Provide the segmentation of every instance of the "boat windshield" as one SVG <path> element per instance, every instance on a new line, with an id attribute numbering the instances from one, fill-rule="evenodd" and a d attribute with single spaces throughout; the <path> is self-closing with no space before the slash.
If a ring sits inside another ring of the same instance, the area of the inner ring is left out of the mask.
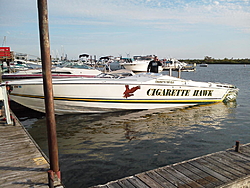
<path id="1" fill-rule="evenodd" d="M 83 63 L 75 62 L 67 62 L 60 65 L 60 67 L 74 68 L 83 69 L 94 69 L 94 68 Z"/>

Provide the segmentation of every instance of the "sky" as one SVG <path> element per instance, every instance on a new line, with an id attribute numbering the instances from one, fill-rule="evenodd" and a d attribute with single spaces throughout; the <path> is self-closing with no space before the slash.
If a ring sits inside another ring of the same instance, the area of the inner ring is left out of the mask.
<path id="1" fill-rule="evenodd" d="M 156 55 L 160 58 L 195 59 L 202 59 L 206 56 L 218 59 L 231 58 L 250 58 L 250 0 L 66 0 L 47 0 L 48 4 L 50 49 L 52 57 L 58 57 L 67 55 L 68 59 L 78 59 L 79 55 L 85 53 L 94 56 L 98 58 L 109 55 L 116 56 L 131 57 L 135 55 Z M 25 53 L 35 57 L 40 57 L 40 49 L 37 0 L 0 0 L 0 46 L 10 46 L 12 51 L 19 53 Z"/>

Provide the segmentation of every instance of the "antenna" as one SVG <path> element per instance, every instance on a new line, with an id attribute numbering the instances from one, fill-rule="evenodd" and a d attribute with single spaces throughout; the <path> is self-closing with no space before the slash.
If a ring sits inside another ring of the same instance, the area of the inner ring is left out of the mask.
<path id="1" fill-rule="evenodd" d="M 125 52 L 128 58 L 130 57 L 130 51 L 129 53 Z"/>
<path id="2" fill-rule="evenodd" d="M 2 46 L 6 46 L 6 37 L 5 35 L 3 41 Z"/>
<path id="3" fill-rule="evenodd" d="M 64 47 L 65 46 L 61 45 L 62 55 L 61 60 L 64 60 Z"/>

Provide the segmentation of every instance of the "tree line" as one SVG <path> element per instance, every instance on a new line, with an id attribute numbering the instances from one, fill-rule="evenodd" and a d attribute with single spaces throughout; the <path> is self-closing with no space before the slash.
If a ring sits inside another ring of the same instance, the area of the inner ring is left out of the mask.
<path id="1" fill-rule="evenodd" d="M 250 64 L 250 59 L 247 58 L 243 59 L 235 59 L 231 58 L 231 59 L 226 58 L 222 59 L 217 59 L 207 56 L 206 55 L 204 59 L 183 59 L 179 61 L 183 61 L 189 64 L 195 64 L 193 63 L 200 64 Z"/>

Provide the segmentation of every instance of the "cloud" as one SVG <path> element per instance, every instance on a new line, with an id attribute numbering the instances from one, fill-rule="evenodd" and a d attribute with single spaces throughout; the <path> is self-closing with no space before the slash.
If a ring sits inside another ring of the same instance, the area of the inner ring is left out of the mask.
<path id="1" fill-rule="evenodd" d="M 220 24 L 235 27 L 242 27 L 243 30 L 246 29 L 246 24 L 250 18 L 250 10 L 248 1 L 242 1 L 226 0 L 210 1 L 206 0 L 200 1 L 193 0 L 189 1 L 177 0 L 177 1 L 147 0 L 142 0 L 138 1 L 132 0 L 108 0 L 104 1 L 100 0 L 84 0 L 86 1 L 76 0 L 69 1 L 63 0 L 55 0 L 49 2 L 50 14 L 55 23 L 62 18 L 65 18 L 65 24 L 85 24 L 102 25 L 106 24 L 108 25 L 113 24 L 118 25 L 122 25 L 122 24 L 143 26 L 147 24 L 152 27 L 159 27 L 159 20 L 162 24 L 161 29 L 163 25 L 170 24 L 178 25 L 179 23 L 180 28 L 182 24 L 213 24 L 215 25 Z M 158 24 L 153 24 L 155 20 Z"/>
<path id="2" fill-rule="evenodd" d="M 164 25 L 171 24 L 181 28 L 183 24 L 205 24 L 224 25 L 237 28 L 241 27 L 245 31 L 250 19 L 250 5 L 249 0 L 244 0 L 240 1 L 236 0 L 218 0 L 214 1 L 208 0 L 171 0 L 167 1 L 161 0 L 86 0 L 79 0 L 54 0 L 48 2 L 49 15 L 50 23 L 57 25 L 57 24 L 72 25 L 81 25 L 85 24 L 98 26 L 99 25 L 112 25 L 143 26 L 148 25 L 148 27 L 164 28 Z M 16 24 L 37 23 L 37 6 L 35 1 L 31 0 L 1 0 L 1 4 L 5 4 L 0 9 L 2 13 L 0 20 L 1 26 L 5 26 L 9 24 Z"/>
<path id="3" fill-rule="evenodd" d="M 216 5 L 217 5 L 221 4 L 217 1 L 212 2 Z"/>

